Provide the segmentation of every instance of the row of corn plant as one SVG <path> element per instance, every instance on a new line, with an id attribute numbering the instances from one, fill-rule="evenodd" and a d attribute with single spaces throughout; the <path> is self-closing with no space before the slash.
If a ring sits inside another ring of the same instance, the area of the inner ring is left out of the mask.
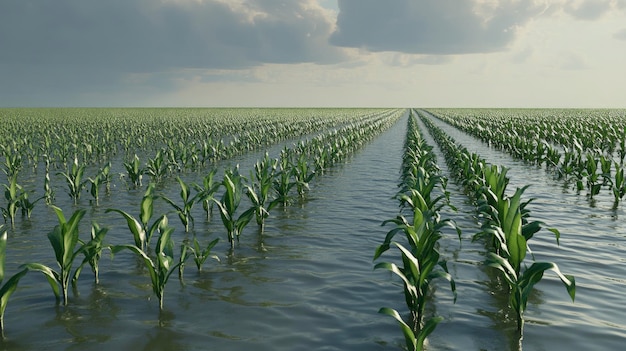
<path id="1" fill-rule="evenodd" d="M 527 187 L 517 189 L 512 197 L 506 194 L 508 179 L 505 168 L 489 164 L 477 155 L 458 145 L 455 141 L 436 126 L 423 113 L 420 116 L 439 145 L 443 152 L 454 176 L 460 180 L 468 193 L 475 201 L 482 223 L 480 232 L 475 235 L 474 239 L 483 239 L 489 252 L 485 264 L 500 271 L 508 288 L 510 308 L 515 312 L 520 344 L 523 336 L 524 315 L 529 297 L 536 283 L 540 281 L 545 271 L 550 270 L 554 271 L 566 288 L 573 302 L 575 295 L 575 281 L 573 276 L 562 274 L 556 264 L 551 262 L 533 262 L 529 267 L 524 261 L 529 251 L 529 240 L 543 227 L 540 221 L 529 221 L 530 211 L 527 206 L 532 200 L 522 201 L 521 196 Z M 560 233 L 555 228 L 548 229 L 556 235 L 558 244 Z"/>
<path id="2" fill-rule="evenodd" d="M 445 178 L 441 176 L 432 148 L 423 139 L 418 129 L 414 115 L 410 114 L 407 124 L 407 130 L 404 147 L 402 172 L 400 190 L 396 196 L 399 200 L 401 209 L 408 210 L 408 215 L 400 214 L 395 218 L 386 221 L 382 224 L 392 223 L 396 226 L 387 233 L 383 243 L 376 250 L 373 260 L 376 260 L 393 245 L 399 249 L 401 265 L 391 262 L 379 262 L 374 267 L 391 271 L 402 280 L 404 296 L 410 317 L 406 322 L 397 310 L 385 307 L 381 308 L 378 312 L 391 316 L 398 321 L 404 335 L 407 350 L 422 350 L 427 337 L 444 318 L 437 316 L 425 317 L 426 306 L 431 297 L 431 287 L 434 279 L 448 279 L 456 302 L 456 290 L 454 281 L 448 271 L 447 264 L 438 251 L 439 240 L 442 236 L 442 228 L 447 225 L 457 228 L 450 219 L 441 219 L 439 212 L 442 207 L 449 204 Z M 393 241 L 398 233 L 404 234 L 406 245 Z"/>
<path id="3" fill-rule="evenodd" d="M 576 111 L 552 111 L 559 116 L 552 115 L 550 110 L 436 110 L 437 116 L 445 121 L 522 160 L 539 165 L 545 165 L 546 169 L 565 181 L 573 183 L 574 188 L 579 192 L 585 190 L 592 200 L 603 188 L 613 193 L 615 208 L 623 198 L 623 182 L 620 182 L 619 173 L 623 168 L 626 155 L 626 125 L 623 116 L 608 110 L 588 111 L 590 115 L 582 116 Z"/>
<path id="4" fill-rule="evenodd" d="M 194 224 L 191 212 L 194 203 L 202 203 L 209 219 L 211 215 L 211 204 L 216 204 L 232 245 L 248 222 L 255 216 L 258 224 L 262 226 L 271 209 L 281 201 L 273 192 L 280 171 L 277 166 L 281 158 L 285 159 L 285 174 L 289 174 L 291 183 L 300 183 L 300 189 L 306 189 L 314 173 L 313 162 L 305 151 L 323 149 L 346 155 L 357 148 L 356 143 L 361 143 L 392 123 L 400 114 L 389 113 L 382 115 L 378 114 L 370 116 L 359 124 L 348 123 L 339 130 L 333 130 L 314 139 L 316 143 L 323 141 L 331 145 L 328 149 L 317 144 L 314 148 L 308 145 L 309 141 L 295 145 L 293 149 L 286 149 L 278 159 L 272 160 L 267 155 L 257 163 L 249 180 L 239 174 L 238 168 L 227 169 L 222 180 L 216 180 L 214 170 L 204 177 L 202 184 L 189 184 L 178 178 L 181 194 L 180 202 L 156 193 L 156 183 L 150 182 L 140 203 L 138 217 L 119 209 L 110 208 L 105 211 L 120 214 L 132 235 L 133 243 L 109 246 L 104 240 L 109 229 L 92 223 L 90 239 L 80 239 L 80 224 L 86 213 L 85 209 L 77 208 L 68 220 L 60 208 L 50 204 L 59 222 L 47 236 L 53 249 L 57 267 L 38 262 L 25 263 L 19 267 L 20 271 L 5 284 L 7 293 L 4 304 L 17 285 L 17 281 L 28 271 L 40 272 L 48 282 L 58 303 L 68 305 L 70 284 L 76 284 L 84 267 L 89 265 L 93 273 L 95 284 L 99 284 L 99 261 L 105 249 L 116 255 L 123 251 L 129 251 L 136 254 L 148 272 L 154 293 L 159 301 L 159 307 L 163 308 L 165 287 L 173 273 L 178 271 L 181 279 L 186 260 L 192 256 L 199 271 L 208 257 L 218 258 L 210 252 L 219 240 L 215 239 L 205 245 L 199 242 L 196 236 L 184 239 L 177 250 L 173 234 L 175 228 L 169 224 L 167 214 L 154 216 L 154 201 L 162 201 L 174 209 L 186 231 Z M 69 166 L 65 178 L 75 184 L 80 184 L 85 166 L 75 159 Z M 91 193 L 99 193 L 100 186 L 110 181 L 110 165 L 106 164 L 90 182 L 98 189 Z M 150 244 L 151 238 L 157 234 L 158 238 L 155 247 Z M 241 200 L 247 197 L 251 202 L 247 209 Z M 342 135 L 349 131 L 356 135 Z M 341 157 L 335 156 L 334 160 L 341 160 Z M 177 259 L 175 252 L 180 252 Z"/>

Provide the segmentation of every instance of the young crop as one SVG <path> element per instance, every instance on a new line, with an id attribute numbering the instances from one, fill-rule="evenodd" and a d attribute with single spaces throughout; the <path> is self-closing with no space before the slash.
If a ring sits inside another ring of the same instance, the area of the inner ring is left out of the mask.
<path id="1" fill-rule="evenodd" d="M 292 181 L 292 177 L 294 172 L 294 168 L 290 165 L 290 153 L 289 149 L 284 148 L 281 153 L 278 165 L 279 165 L 279 169 L 276 173 L 272 184 L 278 200 L 285 206 L 289 203 L 289 194 L 292 188 L 296 186 L 296 182 Z"/>
<path id="2" fill-rule="evenodd" d="M 5 220 L 10 219 L 11 227 L 14 228 L 15 224 L 15 219 L 20 202 L 22 192 L 22 188 L 17 182 L 17 173 L 8 178 L 8 184 L 3 184 L 5 191 L 5 198 L 7 201 L 6 208 L 2 208 L 2 213 Z"/>
<path id="3" fill-rule="evenodd" d="M 38 198 L 33 201 L 30 200 L 29 196 L 27 191 L 25 191 L 22 187 L 19 197 L 19 201 L 18 205 L 21 209 L 23 217 L 24 216 L 25 216 L 30 219 L 32 214 L 32 212 L 34 209 L 35 204 L 44 198 L 43 196 Z"/>
<path id="4" fill-rule="evenodd" d="M 445 178 L 438 175 L 439 169 L 430 148 L 425 144 L 418 131 L 413 115 L 409 117 L 403 157 L 402 179 L 398 196 L 402 208 L 408 208 L 411 212 L 412 218 L 407 219 L 403 214 L 382 223 L 395 223 L 395 227 L 387 233 L 384 241 L 375 251 L 374 260 L 378 259 L 393 244 L 400 250 L 402 266 L 392 262 L 382 262 L 375 265 L 374 269 L 381 268 L 391 271 L 402 280 L 405 301 L 410 313 L 410 321 L 406 323 L 396 310 L 389 308 L 381 308 L 378 312 L 390 316 L 397 320 L 403 332 L 408 350 L 422 350 L 425 339 L 443 318 L 435 316 L 425 320 L 426 304 L 429 298 L 431 283 L 434 279 L 442 278 L 449 281 L 456 300 L 456 290 L 454 281 L 448 272 L 446 260 L 442 259 L 437 249 L 439 240 L 442 236 L 442 228 L 447 225 L 456 228 L 460 239 L 461 232 L 450 219 L 441 220 L 439 210 L 448 203 Z M 392 241 L 397 233 L 403 233 L 408 243 L 408 247 Z M 435 195 L 435 189 L 442 189 L 442 195 Z"/>
<path id="5" fill-rule="evenodd" d="M 254 167 L 254 173 L 251 174 L 251 178 L 253 182 L 252 186 L 246 185 L 245 193 L 253 205 L 256 222 L 263 231 L 265 220 L 269 215 L 269 211 L 278 203 L 277 199 L 271 200 L 270 197 L 272 190 L 272 183 L 275 177 L 278 160 L 271 160 L 266 152 L 264 159 L 256 163 Z"/>
<path id="6" fill-rule="evenodd" d="M 128 227 L 132 234 L 134 239 L 135 245 L 142 250 L 147 250 L 147 247 L 152 236 L 155 232 L 163 229 L 167 224 L 167 218 L 164 214 L 151 225 L 148 224 L 153 215 L 154 191 L 154 183 L 150 183 L 144 195 L 140 204 L 140 216 L 138 221 L 135 217 L 122 210 L 110 208 L 105 211 L 106 213 L 111 212 L 116 212 L 122 215 L 126 219 Z"/>
<path id="7" fill-rule="evenodd" d="M 300 197 L 304 197 L 305 191 L 309 190 L 309 182 L 313 179 L 315 175 L 315 171 L 310 168 L 307 160 L 305 155 L 301 153 L 298 157 L 297 162 L 294 166 L 293 173 L 296 185 L 296 189 Z"/>
<path id="8" fill-rule="evenodd" d="M 169 170 L 169 166 L 166 159 L 164 150 L 158 150 L 154 158 L 147 161 L 145 172 L 147 174 L 151 177 L 151 182 L 158 183 L 166 176 Z"/>
<path id="9" fill-rule="evenodd" d="M 524 232 L 523 219 L 520 198 L 523 189 L 518 189 L 514 196 L 504 201 L 506 205 L 501 207 L 499 226 L 492 225 L 492 229 L 499 244 L 500 251 L 488 253 L 487 265 L 501 271 L 509 286 L 509 304 L 516 313 L 518 331 L 522 336 L 524 321 L 523 316 L 529 296 L 535 284 L 539 282 L 546 270 L 553 270 L 563 283 L 573 302 L 575 295 L 575 281 L 573 276 L 562 274 L 555 263 L 549 262 L 535 262 L 529 267 L 522 270 L 522 264 L 528 250 L 527 242 L 535 233 L 531 231 Z"/>
<path id="10" fill-rule="evenodd" d="M 72 284 L 75 285 L 82 270 L 85 264 L 89 264 L 94 275 L 94 283 L 99 285 L 99 261 L 102 255 L 102 251 L 106 248 L 110 248 L 104 244 L 104 238 L 109 228 L 101 228 L 97 223 L 93 223 L 91 231 L 91 240 L 86 243 L 82 243 L 83 247 L 82 252 L 85 256 L 82 262 L 76 270 L 72 279 Z"/>
<path id="11" fill-rule="evenodd" d="M 85 165 L 79 165 L 77 157 L 74 160 L 70 168 L 65 172 L 58 173 L 64 176 L 68 187 L 68 193 L 73 200 L 75 205 L 77 204 L 80 197 L 81 191 L 86 187 L 86 182 L 83 178 L 84 171 L 85 169 Z"/>
<path id="12" fill-rule="evenodd" d="M 210 221 L 212 214 L 213 209 L 214 197 L 221 184 L 217 182 L 215 182 L 214 178 L 217 172 L 217 169 L 212 169 L 203 179 L 203 185 L 193 184 L 193 187 L 197 190 L 196 201 L 201 202 L 204 210 L 206 214 L 206 220 Z"/>
<path id="13" fill-rule="evenodd" d="M 238 173 L 238 167 L 225 172 L 222 184 L 224 188 L 224 193 L 220 200 L 213 200 L 218 206 L 223 224 L 227 231 L 229 242 L 234 249 L 234 239 L 239 237 L 244 228 L 250 221 L 254 213 L 254 206 L 237 216 L 237 211 L 240 205 L 244 189 L 243 180 L 245 179 Z"/>
<path id="14" fill-rule="evenodd" d="M 143 174 L 145 173 L 145 169 L 141 167 L 141 165 L 138 156 L 135 154 L 133 159 L 127 162 L 124 162 L 123 164 L 127 171 L 128 177 L 134 187 L 141 187 L 142 183 Z"/>
<path id="15" fill-rule="evenodd" d="M 177 204 L 172 200 L 162 195 L 161 198 L 173 207 L 175 211 L 178 215 L 185 229 L 185 233 L 189 231 L 189 225 L 192 224 L 193 225 L 194 220 L 191 211 L 193 206 L 196 202 L 196 196 L 190 197 L 190 188 L 180 177 L 176 177 L 179 183 L 181 188 L 180 195 L 182 201 L 181 205 Z"/>
<path id="16" fill-rule="evenodd" d="M 4 315 L 10 296 L 13 294 L 17 287 L 20 279 L 28 272 L 29 269 L 23 268 L 8 279 L 0 288 L 0 335 L 4 340 Z M 4 269 L 6 258 L 7 236 L 7 232 L 5 229 L 0 236 L 0 285 L 4 281 L 5 273 L 5 269 Z"/>
<path id="17" fill-rule="evenodd" d="M 73 264 L 77 256 L 85 249 L 84 245 L 80 244 L 78 226 L 86 211 L 84 209 L 76 210 L 68 221 L 66 220 L 62 210 L 56 206 L 51 206 L 57 216 L 59 224 L 55 226 L 53 230 L 48 233 L 48 238 L 54 251 L 59 270 L 55 270 L 45 265 L 38 263 L 28 263 L 20 267 L 30 270 L 41 272 L 47 279 L 57 300 L 62 299 L 63 305 L 67 305 L 68 299 L 68 288 L 72 273 Z"/>
<path id="18" fill-rule="evenodd" d="M 174 243 L 170 236 L 175 228 L 166 226 L 161 233 L 157 242 L 154 254 L 154 258 L 150 257 L 145 251 L 135 245 L 117 245 L 110 247 L 113 254 L 117 253 L 125 248 L 140 257 L 149 273 L 153 290 L 159 301 L 159 308 L 163 311 L 163 304 L 165 287 L 172 273 L 176 271 L 184 262 L 185 255 L 181 255 L 181 258 L 176 264 L 174 258 Z"/>
<path id="19" fill-rule="evenodd" d="M 209 257 L 214 259 L 220 261 L 219 257 L 216 255 L 211 255 L 211 251 L 214 246 L 219 242 L 219 238 L 210 241 L 206 247 L 201 247 L 199 242 L 195 236 L 194 237 L 190 244 L 188 240 L 182 245 L 186 246 L 186 250 L 191 252 L 198 271 L 202 271 L 202 266 Z M 187 254 L 181 254 L 181 256 L 185 256 Z M 183 263 L 181 267 L 185 264 Z"/>

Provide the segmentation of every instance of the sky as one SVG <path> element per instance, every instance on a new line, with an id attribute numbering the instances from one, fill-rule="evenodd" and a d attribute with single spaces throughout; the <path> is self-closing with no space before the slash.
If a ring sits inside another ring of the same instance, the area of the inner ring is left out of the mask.
<path id="1" fill-rule="evenodd" d="M 194 0 L 4 0 L 0 2 L 0 107 L 481 107 L 626 108 L 626 0 Z"/>

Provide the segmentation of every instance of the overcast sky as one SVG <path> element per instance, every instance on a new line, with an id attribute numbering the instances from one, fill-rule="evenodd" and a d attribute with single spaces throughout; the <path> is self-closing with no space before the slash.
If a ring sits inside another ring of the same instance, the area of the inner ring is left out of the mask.
<path id="1" fill-rule="evenodd" d="M 282 106 L 311 107 L 345 106 L 390 107 L 626 107 L 626 0 L 201 0 L 4 0 L 0 2 L 0 107 L 29 106 Z"/>

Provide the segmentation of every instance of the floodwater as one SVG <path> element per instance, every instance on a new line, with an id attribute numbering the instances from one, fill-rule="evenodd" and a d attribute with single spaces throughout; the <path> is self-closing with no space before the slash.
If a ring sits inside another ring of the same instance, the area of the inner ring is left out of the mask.
<path id="1" fill-rule="evenodd" d="M 47 280 L 36 271 L 26 275 L 9 301 L 4 320 L 6 340 L 0 343 L 0 350 L 245 350 L 401 350 L 405 339 L 393 318 L 376 313 L 381 306 L 406 311 L 400 281 L 387 271 L 373 271 L 372 255 L 390 227 L 381 227 L 382 222 L 398 215 L 397 188 L 406 123 L 406 115 L 349 159 L 313 180 L 309 194 L 286 208 L 274 207 L 262 234 L 252 222 L 243 232 L 239 242 L 232 251 L 217 212 L 206 222 L 201 205 L 194 207 L 195 226 L 186 234 L 175 213 L 168 215 L 177 245 L 194 234 L 205 246 L 211 239 L 221 238 L 213 252 L 221 261 L 207 260 L 199 273 L 191 259 L 187 263 L 182 281 L 174 272 L 165 290 L 164 309 L 161 313 L 146 270 L 130 251 L 118 252 L 112 259 L 106 251 L 100 262 L 100 284 L 94 284 L 88 266 L 83 270 L 76 290 L 70 293 L 68 306 L 57 305 Z M 538 198 L 530 205 L 531 216 L 561 230 L 561 246 L 557 246 L 551 232 L 542 231 L 529 243 L 537 259 L 556 262 L 564 273 L 576 275 L 577 299 L 573 304 L 560 282 L 549 271 L 538 285 L 527 308 L 523 350 L 619 350 L 626 341 L 624 279 L 624 226 L 618 218 L 625 217 L 622 209 L 612 210 L 612 199 L 600 197 L 592 204 L 540 168 L 520 163 L 447 126 L 452 137 L 491 162 L 509 167 L 510 189 L 532 183 L 525 196 Z M 460 244 L 454 230 L 447 230 L 440 247 L 456 282 L 458 297 L 455 304 L 447 282 L 436 282 L 430 311 L 445 318 L 428 340 L 427 350 L 515 350 L 514 319 L 507 315 L 506 298 L 491 282 L 495 273 L 482 267 L 485 247 L 470 240 L 478 228 L 471 203 L 452 180 L 448 187 L 457 212 L 447 209 L 441 215 L 455 220 L 464 233 Z M 31 220 L 19 218 L 15 230 L 9 230 L 6 270 L 11 275 L 21 263 L 38 262 L 54 267 L 54 255 L 46 236 L 56 223 L 55 214 L 39 202 Z M 120 208 L 138 217 L 142 190 L 129 190 L 118 178 L 110 196 L 103 196 L 98 207 L 89 203 L 89 195 L 85 192 L 77 207 L 89 209 L 81 224 L 81 237 L 87 240 L 91 220 L 109 228 L 105 242 L 112 244 L 133 243 L 124 219 L 117 213 L 104 213 L 107 208 Z M 243 175 L 263 153 L 251 153 L 219 167 L 239 164 Z M 55 203 L 65 210 L 67 217 L 75 207 L 59 184 Z M 178 182 L 169 178 L 157 192 L 178 200 Z M 155 216 L 172 210 L 162 201 L 156 201 Z M 184 174 L 185 181 L 201 182 L 202 172 Z M 394 260 L 395 251 L 390 249 L 382 258 Z M 442 155 L 437 156 L 443 172 L 447 172 Z M 274 156 L 282 146 L 276 146 L 269 151 Z M 41 173 L 31 183 L 37 186 Z"/>

